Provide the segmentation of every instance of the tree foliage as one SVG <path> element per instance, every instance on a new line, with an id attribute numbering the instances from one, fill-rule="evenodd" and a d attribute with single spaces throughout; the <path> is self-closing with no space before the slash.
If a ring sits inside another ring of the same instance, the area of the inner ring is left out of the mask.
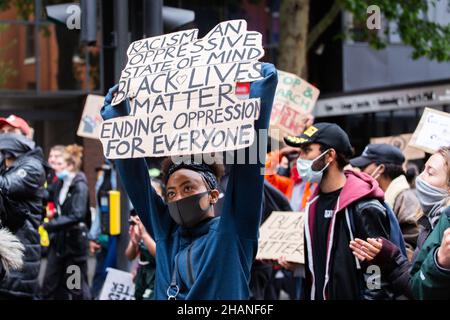
<path id="1" fill-rule="evenodd" d="M 380 9 L 382 16 L 385 36 L 391 32 L 390 27 L 388 22 L 393 22 L 397 24 L 398 28 L 398 33 L 404 44 L 413 48 L 412 58 L 416 59 L 422 57 L 426 57 L 432 60 L 443 61 L 450 61 L 450 25 L 441 25 L 427 19 L 429 9 L 436 4 L 440 0 L 433 0 L 429 1 L 423 0 L 334 0 L 342 2 L 342 8 L 352 13 L 356 21 L 363 23 L 368 19 L 367 8 L 371 5 L 377 5 Z M 369 43 L 373 47 L 379 49 L 386 47 L 387 43 L 387 37 L 384 37 L 365 28 L 361 32 L 365 32 Z"/>

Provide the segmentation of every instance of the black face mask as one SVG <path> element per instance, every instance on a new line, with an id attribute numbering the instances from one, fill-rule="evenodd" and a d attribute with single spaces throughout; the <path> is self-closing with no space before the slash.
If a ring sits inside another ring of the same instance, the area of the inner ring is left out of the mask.
<path id="1" fill-rule="evenodd" d="M 283 167 L 279 167 L 277 170 L 277 174 L 281 176 L 288 177 L 289 179 L 290 175 L 290 169 L 288 168 Z"/>
<path id="2" fill-rule="evenodd" d="M 200 203 L 201 198 L 209 193 L 209 191 L 204 192 L 200 193 L 169 203 L 168 204 L 169 213 L 173 220 L 179 225 L 183 227 L 192 227 L 196 225 L 201 221 L 202 221 L 208 212 L 211 205 L 204 209 L 201 208 Z"/>

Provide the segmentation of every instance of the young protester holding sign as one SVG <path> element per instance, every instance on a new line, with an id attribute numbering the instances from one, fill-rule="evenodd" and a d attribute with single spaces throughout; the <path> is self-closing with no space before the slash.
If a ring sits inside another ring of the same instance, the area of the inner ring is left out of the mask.
<path id="1" fill-rule="evenodd" d="M 382 271 L 386 274 L 396 290 L 408 296 L 418 299 L 450 299 L 450 293 L 450 209 L 449 205 L 450 195 L 450 147 L 442 147 L 426 162 L 424 171 L 416 178 L 417 195 L 423 211 L 423 216 L 418 220 L 422 227 L 418 238 L 417 245 L 414 255 L 412 269 L 411 265 L 396 246 L 386 239 L 368 239 L 364 241 L 360 239 L 351 242 L 350 246 L 356 257 L 363 261 L 367 260 L 379 265 Z"/>
<path id="2" fill-rule="evenodd" d="M 264 160 L 254 164 L 232 164 L 222 211 L 220 217 L 214 217 L 214 206 L 219 196 L 218 187 L 219 171 L 217 165 L 212 165 L 187 161 L 178 163 L 167 161 L 164 171 L 167 189 L 164 202 L 152 189 L 146 161 L 142 158 L 116 160 L 116 164 L 125 187 L 139 216 L 156 243 L 156 270 L 155 299 L 249 299 L 250 270 L 257 251 L 258 230 L 260 226 L 262 194 L 264 177 L 260 171 L 264 166 Z M 254 122 L 255 130 L 268 129 L 270 116 L 277 79 L 276 69 L 272 65 L 262 64 L 262 79 L 251 84 L 250 97 L 261 97 L 260 117 Z M 105 99 L 105 105 L 102 110 L 102 116 L 105 120 L 129 115 L 130 107 L 126 101 L 114 106 L 110 105 L 118 86 L 111 89 Z M 256 134 L 252 147 L 265 149 L 266 141 L 258 141 Z M 247 160 L 250 148 L 246 148 Z"/>

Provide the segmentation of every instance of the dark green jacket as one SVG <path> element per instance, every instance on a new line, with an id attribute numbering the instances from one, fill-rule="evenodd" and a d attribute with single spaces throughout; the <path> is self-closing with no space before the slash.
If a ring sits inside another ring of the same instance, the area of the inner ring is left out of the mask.
<path id="1" fill-rule="evenodd" d="M 442 214 L 440 220 L 427 239 L 414 262 L 411 272 L 411 279 L 410 283 L 414 298 L 422 300 L 439 299 L 450 300 L 450 270 L 445 270 L 437 265 L 437 249 L 440 247 L 444 231 L 448 228 L 450 228 L 450 206 Z"/>

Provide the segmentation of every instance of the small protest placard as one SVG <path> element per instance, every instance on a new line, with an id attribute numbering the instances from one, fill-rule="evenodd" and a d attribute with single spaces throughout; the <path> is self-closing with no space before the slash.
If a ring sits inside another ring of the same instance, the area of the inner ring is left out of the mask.
<path id="1" fill-rule="evenodd" d="M 104 103 L 104 97 L 97 95 L 88 95 L 85 103 L 83 112 L 80 123 L 78 128 L 77 135 L 82 137 L 94 139 L 98 140 L 100 132 L 100 128 L 102 121 L 100 111 Z"/>
<path id="2" fill-rule="evenodd" d="M 304 131 L 304 121 L 307 116 L 312 114 L 316 102 L 319 96 L 320 92 L 317 88 L 294 74 L 278 70 L 278 83 L 274 100 L 271 118 L 271 128 L 280 130 L 281 137 L 289 135 L 297 135 Z"/>
<path id="3" fill-rule="evenodd" d="M 264 259 L 275 260 L 285 255 L 287 261 L 304 264 L 304 227 L 303 212 L 280 212 L 274 211 L 262 225 L 260 229 L 260 235 L 258 247 L 257 259 Z"/>
<path id="4" fill-rule="evenodd" d="M 134 296 L 135 286 L 132 278 L 132 274 L 127 272 L 111 268 L 107 268 L 107 275 L 100 295 L 99 300 L 134 300 Z"/>
<path id="5" fill-rule="evenodd" d="M 112 101 L 113 106 L 128 98 L 130 102 L 130 116 L 104 121 L 101 128 L 100 139 L 103 145 L 105 157 L 111 159 L 196 154 L 240 149 L 252 144 L 254 139 L 253 122 L 260 117 L 260 98 L 249 99 L 236 96 L 236 83 L 248 83 L 262 78 L 261 70 L 262 66 L 258 59 L 264 55 L 261 33 L 248 31 L 246 20 L 233 20 L 219 23 L 203 39 L 197 39 L 198 29 L 182 31 L 132 42 L 128 49 L 128 63 L 122 72 L 117 94 Z"/>
<path id="6" fill-rule="evenodd" d="M 425 108 L 419 123 L 409 143 L 409 146 L 420 149 L 428 153 L 434 153 L 441 147 L 446 146 L 450 146 L 450 114 L 430 108 Z"/>
<path id="7" fill-rule="evenodd" d="M 402 134 L 400 135 L 383 137 L 373 138 L 370 139 L 370 143 L 377 144 L 389 144 L 394 146 L 400 149 L 405 156 L 406 160 L 412 160 L 421 159 L 425 157 L 425 153 L 421 150 L 412 147 L 408 145 L 409 142 L 414 134 Z"/>

